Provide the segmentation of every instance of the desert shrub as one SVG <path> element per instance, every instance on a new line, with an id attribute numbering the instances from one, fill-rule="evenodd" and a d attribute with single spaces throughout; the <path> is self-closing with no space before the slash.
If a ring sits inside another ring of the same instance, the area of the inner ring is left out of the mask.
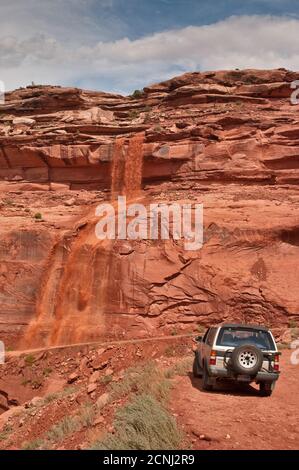
<path id="1" fill-rule="evenodd" d="M 82 406 L 74 416 L 65 416 L 62 420 L 51 427 L 41 438 L 34 441 L 26 442 L 23 444 L 22 449 L 27 450 L 34 450 L 39 448 L 50 449 L 53 444 L 56 444 L 62 441 L 67 437 L 80 430 L 84 427 L 91 427 L 94 420 L 96 410 L 94 404 L 88 403 Z M 62 392 L 49 395 L 44 399 L 44 403 L 47 403 L 62 396 Z"/>
<path id="2" fill-rule="evenodd" d="M 197 327 L 197 331 L 200 333 L 204 333 L 206 331 L 206 327 L 202 325 L 198 324 Z"/>
<path id="3" fill-rule="evenodd" d="M 142 90 L 140 90 L 136 89 L 132 94 L 131 97 L 134 99 L 139 99 L 143 97 L 144 93 Z"/>
<path id="4" fill-rule="evenodd" d="M 164 352 L 164 355 L 167 357 L 171 357 L 175 356 L 176 352 L 173 346 L 170 346 L 166 348 Z"/>
<path id="5" fill-rule="evenodd" d="M 44 398 L 44 404 L 50 403 L 58 398 L 58 393 L 51 393 L 47 395 Z"/>
<path id="6" fill-rule="evenodd" d="M 44 441 L 41 439 L 36 439 L 32 441 L 30 441 L 23 443 L 22 448 L 24 450 L 35 450 L 43 447 Z"/>
<path id="7" fill-rule="evenodd" d="M 52 372 L 53 371 L 52 368 L 48 367 L 49 368 L 45 368 L 43 371 L 43 375 L 46 377 L 48 377 Z"/>
<path id="8" fill-rule="evenodd" d="M 291 336 L 292 340 L 294 340 L 298 338 L 299 336 L 299 329 L 298 327 L 294 327 L 292 328 L 291 329 Z"/>
<path id="9" fill-rule="evenodd" d="M 168 378 L 172 378 L 177 375 L 182 376 L 188 375 L 192 367 L 193 359 L 193 357 L 188 357 L 186 358 L 185 358 L 181 361 L 177 363 L 173 366 L 165 371 L 165 377 Z"/>
<path id="10" fill-rule="evenodd" d="M 293 319 L 289 320 L 288 324 L 289 328 L 294 329 L 292 328 L 297 328 L 298 326 L 297 322 Z"/>
<path id="11" fill-rule="evenodd" d="M 38 212 L 39 213 L 35 213 L 34 218 L 37 220 L 42 220 L 42 214 Z"/>
<path id="12" fill-rule="evenodd" d="M 82 387 L 74 386 L 75 385 L 70 385 L 59 392 L 58 391 L 59 397 L 64 397 L 74 393 L 82 389 Z"/>
<path id="13" fill-rule="evenodd" d="M 51 393 L 45 396 L 44 399 L 44 404 L 49 403 L 57 399 L 67 397 L 67 396 L 72 394 L 79 390 L 80 390 L 81 387 L 75 386 L 69 386 L 59 392 Z"/>
<path id="14" fill-rule="evenodd" d="M 35 362 L 35 358 L 34 355 L 30 354 L 26 356 L 24 360 L 26 365 L 30 365 L 29 366 L 33 364 Z"/>
<path id="15" fill-rule="evenodd" d="M 134 110 L 131 110 L 128 115 L 131 120 L 136 119 L 140 116 L 139 115 L 138 111 Z"/>
<path id="16" fill-rule="evenodd" d="M 228 72 L 227 74 L 229 78 L 233 79 L 234 80 L 241 80 L 243 76 L 244 75 L 242 71 L 238 69 L 233 70 Z"/>
<path id="17" fill-rule="evenodd" d="M 13 429 L 10 425 L 5 425 L 1 432 L 0 433 L 0 441 L 2 440 L 6 440 L 9 436 L 11 433 Z"/>
<path id="18" fill-rule="evenodd" d="M 81 427 L 88 427 L 92 426 L 95 416 L 96 410 L 94 405 L 88 403 L 82 407 L 79 413 L 78 417 Z"/>
<path id="19" fill-rule="evenodd" d="M 31 380 L 30 383 L 33 389 L 37 389 L 41 387 L 43 384 L 43 379 L 41 378 L 36 378 L 35 380 Z"/>
<path id="20" fill-rule="evenodd" d="M 122 381 L 112 384 L 110 388 L 112 399 L 118 399 L 127 395 L 131 392 L 138 394 L 146 392 L 163 401 L 167 397 L 170 387 L 170 383 L 166 380 L 162 371 L 158 369 L 156 363 L 152 361 L 139 366 L 127 369 L 126 373 Z"/>
<path id="21" fill-rule="evenodd" d="M 21 385 L 24 386 L 26 386 L 31 383 L 31 380 L 29 379 L 25 379 L 21 381 Z"/>
<path id="22" fill-rule="evenodd" d="M 77 417 L 67 416 L 66 416 L 58 423 L 51 428 L 47 433 L 46 437 L 52 442 L 58 442 L 64 439 L 65 437 L 79 429 L 79 421 Z"/>
<path id="23" fill-rule="evenodd" d="M 135 397 L 128 405 L 118 411 L 116 415 L 116 419 L 114 424 L 115 434 L 109 434 L 101 441 L 96 441 L 91 448 L 105 450 L 165 450 L 178 449 L 182 438 L 181 433 L 177 427 L 175 419 L 169 413 L 153 396 L 144 393 Z"/>
<path id="24" fill-rule="evenodd" d="M 101 383 L 106 385 L 110 383 L 112 381 L 113 377 L 112 375 L 106 375 L 108 376 L 103 376 L 100 381 Z"/>

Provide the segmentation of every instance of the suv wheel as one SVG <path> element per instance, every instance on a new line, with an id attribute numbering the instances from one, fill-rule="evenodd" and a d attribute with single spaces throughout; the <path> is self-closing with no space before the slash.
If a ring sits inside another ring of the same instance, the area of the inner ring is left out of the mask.
<path id="1" fill-rule="evenodd" d="M 259 386 L 260 390 L 260 395 L 263 396 L 271 396 L 272 393 L 275 387 L 275 382 L 261 382 Z"/>
<path id="2" fill-rule="evenodd" d="M 207 391 L 211 391 L 213 390 L 213 386 L 210 382 L 210 377 L 208 373 L 208 371 L 206 365 L 204 365 L 203 374 L 203 389 Z"/>
<path id="3" fill-rule="evenodd" d="M 234 348 L 231 357 L 231 367 L 237 374 L 256 375 L 260 369 L 262 365 L 263 361 L 263 355 L 260 349 L 252 345 L 245 345 L 247 344 Z"/>
<path id="4" fill-rule="evenodd" d="M 198 355 L 196 353 L 194 358 L 193 365 L 193 376 L 196 377 L 202 377 L 203 373 L 201 367 L 199 365 Z"/>

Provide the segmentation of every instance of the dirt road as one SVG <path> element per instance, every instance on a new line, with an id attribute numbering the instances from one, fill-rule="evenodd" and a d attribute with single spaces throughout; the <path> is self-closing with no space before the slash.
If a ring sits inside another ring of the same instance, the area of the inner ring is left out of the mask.
<path id="1" fill-rule="evenodd" d="M 119 340 L 104 341 L 88 342 L 75 343 L 63 345 L 45 347 L 22 350 L 16 350 L 6 353 L 6 357 L 9 358 L 17 357 L 28 354 L 32 354 L 44 352 L 49 351 L 64 351 L 70 349 L 86 347 L 105 347 L 115 345 L 137 344 L 140 343 L 150 343 L 158 341 L 168 341 L 166 340 L 174 341 L 174 335 L 165 335 L 163 336 L 153 336 L 145 338 L 138 338 Z M 194 333 L 187 333 L 175 335 L 175 339 L 181 339 L 190 337 L 194 337 Z"/>
<path id="2" fill-rule="evenodd" d="M 202 390 L 202 379 L 194 379 L 191 374 L 188 376 L 178 377 L 172 394 L 171 409 L 186 433 L 186 441 L 191 444 L 194 449 L 299 449 L 299 365 L 295 366 L 290 363 L 290 350 L 284 350 L 281 359 L 281 376 L 271 397 L 260 397 L 256 386 L 247 386 L 237 389 L 229 385 L 220 384 L 215 392 L 206 392 Z"/>

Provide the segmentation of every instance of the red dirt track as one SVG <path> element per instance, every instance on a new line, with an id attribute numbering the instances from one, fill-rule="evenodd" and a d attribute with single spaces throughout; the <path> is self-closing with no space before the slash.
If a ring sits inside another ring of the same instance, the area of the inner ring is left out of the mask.
<path id="1" fill-rule="evenodd" d="M 202 379 L 194 379 L 191 375 L 177 378 L 172 397 L 172 410 L 187 433 L 187 439 L 194 449 L 246 449 L 250 450 L 259 449 L 299 449 L 299 431 L 298 427 L 299 417 L 299 366 L 292 365 L 290 361 L 291 351 L 285 350 L 281 358 L 281 376 L 271 397 L 260 397 L 256 385 L 237 389 L 233 386 L 222 384 L 217 387 L 216 391 L 210 392 L 202 391 Z"/>

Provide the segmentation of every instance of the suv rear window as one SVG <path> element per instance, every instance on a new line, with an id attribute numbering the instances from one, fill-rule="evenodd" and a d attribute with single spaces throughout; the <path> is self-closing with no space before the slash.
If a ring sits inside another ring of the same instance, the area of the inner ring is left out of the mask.
<path id="1" fill-rule="evenodd" d="M 217 340 L 217 346 L 228 346 L 235 347 L 239 346 L 243 344 L 251 344 L 261 349 L 268 350 L 276 350 L 275 346 L 271 336 L 267 331 L 248 328 L 236 327 L 225 327 L 220 330 Z"/>

